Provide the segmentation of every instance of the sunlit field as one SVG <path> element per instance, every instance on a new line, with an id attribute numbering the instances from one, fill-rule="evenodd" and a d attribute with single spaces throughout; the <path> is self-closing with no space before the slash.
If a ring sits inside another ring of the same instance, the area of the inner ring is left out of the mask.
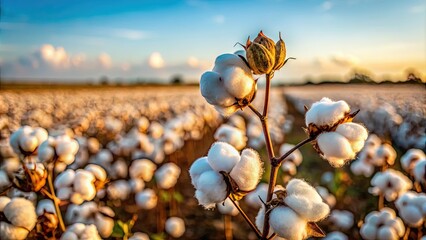
<path id="1" fill-rule="evenodd" d="M 270 166 L 261 125 L 255 114 L 245 107 L 229 117 L 223 117 L 201 97 L 199 86 L 174 86 L 66 87 L 52 88 L 5 88 L 0 91 L 0 216 L 2 236 L 18 236 L 28 234 L 28 238 L 48 239 L 61 236 L 63 231 L 54 212 L 60 210 L 66 228 L 81 228 L 83 233 L 91 231 L 88 226 L 95 228 L 103 239 L 257 239 L 237 209 L 228 201 L 209 210 L 204 210 L 195 197 L 194 180 L 190 178 L 189 170 L 194 161 L 208 154 L 209 149 L 215 141 L 228 142 L 238 150 L 252 148 L 259 152 L 265 168 L 261 182 L 256 189 L 237 202 L 254 222 L 265 197 Z M 353 110 L 360 110 L 353 121 L 364 125 L 370 134 L 365 146 L 356 157 L 341 168 L 334 168 L 315 151 L 310 143 L 300 148 L 300 153 L 290 155 L 279 169 L 277 183 L 285 187 L 291 178 L 303 178 L 316 188 L 323 200 L 330 208 L 330 214 L 318 224 L 329 239 L 357 239 L 361 238 L 362 225 L 366 226 L 366 215 L 388 206 L 391 218 L 400 217 L 393 222 L 396 234 L 407 239 L 420 239 L 426 232 L 424 219 L 426 214 L 424 201 L 412 204 L 409 200 L 418 193 L 425 199 L 425 166 L 420 164 L 425 161 L 426 141 L 426 90 L 422 84 L 357 85 L 353 84 L 324 84 L 311 86 L 272 87 L 268 117 L 271 140 L 278 156 L 287 151 L 285 143 L 296 144 L 306 138 L 305 109 L 325 96 L 333 100 L 345 100 Z M 25 216 L 30 209 L 13 210 L 11 201 L 18 196 L 27 199 L 35 206 L 37 222 L 20 224 L 18 215 Z M 389 169 L 395 169 L 404 180 L 371 180 Z M 265 89 L 258 90 L 253 106 L 261 110 Z M 41 164 L 52 162 L 52 176 L 46 177 L 47 172 Z M 59 209 L 55 209 L 52 198 L 58 202 Z M 413 211 L 420 213 L 419 219 L 415 219 Z M 36 189 L 33 183 L 38 183 L 40 188 Z M 75 225 L 82 222 L 87 227 Z M 25 233 L 12 233 L 18 230 Z M 405 210 L 407 204 L 412 208 Z"/>

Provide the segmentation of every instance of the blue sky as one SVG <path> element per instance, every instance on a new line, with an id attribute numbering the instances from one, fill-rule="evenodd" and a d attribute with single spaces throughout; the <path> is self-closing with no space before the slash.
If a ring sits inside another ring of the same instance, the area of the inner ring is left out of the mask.
<path id="1" fill-rule="evenodd" d="M 133 79 L 138 77 L 168 80 L 175 74 L 197 81 L 202 72 L 211 69 L 214 59 L 222 53 L 235 51 L 241 49 L 235 43 L 244 42 L 249 35 L 254 38 L 260 29 L 276 41 L 280 31 L 286 43 L 288 55 L 298 58 L 275 75 L 281 81 L 301 81 L 307 78 L 319 79 L 328 77 L 344 79 L 354 69 L 367 72 L 378 79 L 388 78 L 397 79 L 404 78 L 406 68 L 415 68 L 424 76 L 426 72 L 426 4 L 425 0 L 311 0 L 301 1 L 279 0 L 215 1 L 192 0 L 180 1 L 85 1 L 81 0 L 69 1 L 45 0 L 39 1 L 3 0 L 0 27 L 0 61 L 3 78 L 96 79 L 102 76 L 113 78 Z"/>

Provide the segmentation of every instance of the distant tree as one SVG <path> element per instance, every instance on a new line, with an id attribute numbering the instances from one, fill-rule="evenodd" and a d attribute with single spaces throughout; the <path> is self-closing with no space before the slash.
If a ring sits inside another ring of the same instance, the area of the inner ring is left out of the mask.
<path id="1" fill-rule="evenodd" d="M 175 85 L 179 85 L 183 83 L 183 80 L 181 75 L 176 75 L 174 76 L 173 76 L 170 82 L 171 84 Z"/>
<path id="2" fill-rule="evenodd" d="M 107 76 L 102 76 L 99 81 L 100 84 L 103 85 L 109 85 L 109 80 Z"/>
<path id="3" fill-rule="evenodd" d="M 422 83 L 422 81 L 420 77 L 418 77 L 419 73 L 415 70 L 413 69 L 410 69 L 406 70 L 407 77 L 406 82 L 409 83 Z"/>

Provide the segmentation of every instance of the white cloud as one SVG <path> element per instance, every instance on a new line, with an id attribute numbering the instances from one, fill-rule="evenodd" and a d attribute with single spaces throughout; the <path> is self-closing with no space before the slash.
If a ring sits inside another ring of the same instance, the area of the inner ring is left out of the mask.
<path id="1" fill-rule="evenodd" d="M 163 58 L 159 52 L 152 52 L 148 59 L 148 64 L 151 68 L 158 69 L 163 68 L 165 65 L 164 59 Z"/>
<path id="2" fill-rule="evenodd" d="M 187 63 L 190 67 L 195 68 L 197 68 L 199 65 L 199 61 L 196 57 L 192 56 L 191 56 L 187 59 Z"/>
<path id="3" fill-rule="evenodd" d="M 328 11 L 333 7 L 333 3 L 330 1 L 324 1 L 321 6 L 322 10 L 327 11 Z"/>
<path id="4" fill-rule="evenodd" d="M 144 31 L 133 29 L 117 28 L 119 29 L 111 29 L 109 30 L 114 36 L 123 38 L 131 40 L 137 40 L 146 39 L 150 37 L 152 35 L 149 33 Z"/>
<path id="5" fill-rule="evenodd" d="M 409 9 L 409 13 L 415 14 L 424 13 L 426 10 L 426 5 L 414 5 L 416 6 L 411 6 Z"/>
<path id="6" fill-rule="evenodd" d="M 225 23 L 225 16 L 221 15 L 217 15 L 213 17 L 213 22 L 217 24 L 221 24 Z"/>
<path id="7" fill-rule="evenodd" d="M 345 66 L 351 67 L 357 65 L 359 61 L 358 60 L 356 57 L 349 55 L 345 55 L 341 53 L 338 53 L 331 56 L 331 61 L 336 64 L 340 66 Z"/>
<path id="8" fill-rule="evenodd" d="M 98 63 L 104 68 L 111 68 L 112 66 L 112 60 L 110 56 L 106 53 L 101 53 L 98 57 Z"/>
<path id="9" fill-rule="evenodd" d="M 46 62 L 56 67 L 61 67 L 65 68 L 69 66 L 70 62 L 70 60 L 68 54 L 63 47 L 55 47 L 49 44 L 45 44 L 39 50 L 41 58 Z"/>

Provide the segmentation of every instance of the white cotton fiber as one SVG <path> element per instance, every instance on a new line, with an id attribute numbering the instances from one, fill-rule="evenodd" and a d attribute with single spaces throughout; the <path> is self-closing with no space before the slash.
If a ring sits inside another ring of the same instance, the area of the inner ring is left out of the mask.
<path id="1" fill-rule="evenodd" d="M 299 217 L 297 213 L 295 213 L 291 208 L 280 206 L 275 208 L 271 211 L 270 218 L 269 222 L 271 227 L 276 234 L 280 237 L 282 237 L 288 240 L 301 240 L 307 238 L 307 230 L 306 232 L 307 221 Z"/>
<path id="2" fill-rule="evenodd" d="M 0 212 L 3 212 L 4 208 L 11 200 L 9 197 L 4 196 L 0 196 Z"/>
<path id="3" fill-rule="evenodd" d="M 426 183 L 426 160 L 422 161 L 419 161 L 415 164 L 414 169 L 414 176 L 416 181 L 420 183 Z"/>
<path id="4" fill-rule="evenodd" d="M 406 224 L 410 226 L 411 227 L 418 227 L 422 225 L 423 221 L 423 217 L 424 217 L 419 209 L 419 208 L 416 207 L 412 205 L 409 205 L 404 207 L 399 210 L 399 214 Z"/>
<path id="5" fill-rule="evenodd" d="M 237 209 L 229 198 L 227 198 L 221 203 L 217 203 L 216 205 L 220 213 L 226 215 L 235 216 L 239 214 L 239 213 L 238 209 Z M 238 204 L 238 202 L 235 203 Z"/>
<path id="6" fill-rule="evenodd" d="M 198 180 L 200 175 L 204 172 L 213 170 L 209 164 L 208 162 L 208 158 L 206 157 L 202 157 L 193 162 L 189 170 L 192 185 L 196 188 L 198 188 L 196 184 Z"/>
<path id="7" fill-rule="evenodd" d="M 259 155 L 255 150 L 251 149 L 242 150 L 241 159 L 234 167 L 230 173 L 230 175 L 237 184 L 240 190 L 245 191 L 249 191 L 254 190 L 261 177 L 263 173 L 263 163 L 260 159 Z"/>
<path id="8" fill-rule="evenodd" d="M 208 153 L 208 161 L 210 165 L 214 170 L 218 172 L 223 171 L 229 173 L 235 165 L 240 159 L 240 155 L 239 153 L 234 147 L 227 143 L 223 142 L 215 142 L 210 149 Z"/>
<path id="9" fill-rule="evenodd" d="M 423 159 L 424 160 L 426 160 L 426 156 L 424 152 L 422 150 L 418 149 L 410 149 L 402 156 L 401 157 L 400 162 L 401 160 L 401 165 L 405 171 L 409 172 L 413 169 L 416 162 Z"/>
<path id="10" fill-rule="evenodd" d="M 350 142 L 344 137 L 338 133 L 334 132 L 325 132 L 320 134 L 317 138 L 317 142 L 319 147 L 323 154 L 323 158 L 329 161 L 330 164 L 334 167 L 340 167 L 344 165 L 346 161 L 354 158 L 355 154 L 352 149 Z"/>
<path id="11" fill-rule="evenodd" d="M 363 147 L 366 140 L 368 136 L 368 132 L 365 127 L 359 124 L 351 122 L 347 122 L 349 123 L 344 123 L 339 125 L 336 129 L 336 132 L 340 134 L 346 138 L 349 142 L 351 145 L 352 151 L 356 153 L 360 151 Z"/>
<path id="12" fill-rule="evenodd" d="M 94 164 L 89 164 L 84 168 L 85 170 L 90 172 L 95 176 L 96 180 L 97 180 L 102 182 L 106 180 L 107 176 L 107 174 L 105 170 L 101 166 Z"/>
<path id="13" fill-rule="evenodd" d="M 201 77 L 200 84 L 200 88 L 202 96 L 206 99 L 207 102 L 213 105 L 225 106 L 229 106 L 233 104 L 235 100 L 225 89 L 223 80 L 221 78 L 220 74 L 216 72 L 209 71 L 204 73 Z"/>
<path id="14" fill-rule="evenodd" d="M 154 208 L 157 204 L 158 197 L 157 196 L 155 192 L 151 189 L 146 189 L 136 194 L 135 199 L 137 205 L 143 209 L 149 210 L 150 209 Z"/>
<path id="15" fill-rule="evenodd" d="M 322 202 L 322 198 L 321 197 L 313 187 L 306 182 L 300 179 L 294 179 L 290 180 L 287 185 L 286 188 L 287 195 L 300 195 L 304 196 L 312 201 L 318 202 Z"/>
<path id="16" fill-rule="evenodd" d="M 286 159 L 285 157 L 285 161 L 290 161 L 294 163 L 296 165 L 294 166 L 299 166 L 301 163 L 303 159 L 303 157 L 299 149 L 297 149 L 291 153 Z M 296 145 L 285 143 L 281 145 L 280 150 L 280 155 L 283 155 L 293 148 Z"/>
<path id="17" fill-rule="evenodd" d="M 319 102 L 315 102 L 311 107 L 306 113 L 305 118 L 305 123 L 307 127 L 311 122 L 317 126 L 330 126 L 338 121 L 343 118 L 346 113 L 349 113 L 350 109 L 347 103 L 343 101 L 334 102 L 327 98 L 322 98 Z"/>
<path id="18" fill-rule="evenodd" d="M 155 178 L 158 186 L 163 189 L 169 189 L 175 186 L 180 175 L 181 171 L 181 170 L 176 164 L 172 163 L 167 163 L 165 164 L 159 168 L 155 174 Z"/>
<path id="19" fill-rule="evenodd" d="M 221 72 L 221 76 L 224 81 L 224 85 L 227 91 L 234 97 L 240 99 L 244 98 L 248 95 L 253 91 L 255 83 L 253 79 L 250 71 L 246 71 L 241 68 L 237 67 L 230 67 Z"/>
<path id="20" fill-rule="evenodd" d="M 236 148 L 237 150 L 241 150 L 242 149 L 246 146 L 247 138 L 245 135 L 245 133 L 241 130 L 235 127 L 231 126 L 227 124 L 222 124 L 216 131 L 214 135 L 214 137 L 217 141 L 226 142 L 230 144 Z"/>
<path id="21" fill-rule="evenodd" d="M 0 224 L 0 239 L 5 240 L 22 240 L 26 239 L 29 232 L 28 230 L 22 227 L 18 227 L 13 225 L 6 222 L 1 221 Z"/>
<path id="22" fill-rule="evenodd" d="M 182 236 L 185 232 L 185 224 L 183 220 L 183 219 L 176 217 L 171 217 L 167 219 L 165 223 L 165 231 L 170 235 L 175 238 L 178 238 Z"/>
<path id="23" fill-rule="evenodd" d="M 54 205 L 52 200 L 48 199 L 43 199 L 38 202 L 36 210 L 37 216 L 40 216 L 44 214 L 44 212 L 46 212 L 56 214 L 55 206 Z"/>
<path id="24" fill-rule="evenodd" d="M 299 216 L 306 220 L 310 222 L 316 222 L 321 220 L 329 214 L 330 210 L 329 206 L 321 201 L 320 202 L 316 202 L 310 199 L 305 196 L 301 195 L 294 194 L 296 195 L 288 195 L 284 200 L 288 207 L 295 211 Z"/>
<path id="25" fill-rule="evenodd" d="M 4 208 L 3 212 L 9 222 L 18 227 L 22 227 L 28 230 L 32 230 L 35 227 L 37 219 L 35 208 L 32 202 L 24 198 L 13 198 Z"/>
<path id="26" fill-rule="evenodd" d="M 129 174 L 131 178 L 139 178 L 147 182 L 151 181 L 152 178 L 157 167 L 155 163 L 148 159 L 139 159 L 137 160 L 133 160 L 131 165 L 129 168 Z"/>
<path id="27" fill-rule="evenodd" d="M 203 199 L 198 198 L 196 192 L 196 196 L 200 203 L 206 207 L 207 203 L 209 205 L 216 203 L 222 202 L 226 197 L 226 184 L 224 180 L 222 175 L 214 171 L 206 171 L 199 177 L 197 185 L 198 186 L 197 193 L 199 190 L 203 194 L 199 194 Z"/>
<path id="28" fill-rule="evenodd" d="M 264 183 L 259 183 L 255 190 L 247 194 L 244 199 L 248 205 L 252 206 L 253 207 L 258 208 L 262 206 L 262 203 L 259 197 L 264 201 L 266 201 L 266 197 L 268 188 L 268 184 Z"/>

